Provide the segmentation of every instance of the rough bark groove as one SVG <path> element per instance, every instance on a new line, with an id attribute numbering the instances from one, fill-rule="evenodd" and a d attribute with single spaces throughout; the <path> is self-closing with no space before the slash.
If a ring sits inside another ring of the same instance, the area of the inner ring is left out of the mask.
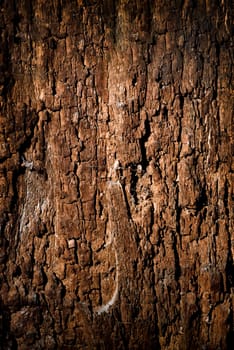
<path id="1" fill-rule="evenodd" d="M 0 2 L 1 51 L 0 56 L 0 124 L 0 341 L 2 349 L 156 349 L 230 349 L 233 342 L 233 263 L 234 249 L 232 200 L 233 182 L 233 166 L 231 157 L 233 96 L 233 48 L 231 28 L 233 17 L 231 1 L 134 1 L 120 0 L 86 1 L 36 0 L 31 2 L 6 0 Z"/>

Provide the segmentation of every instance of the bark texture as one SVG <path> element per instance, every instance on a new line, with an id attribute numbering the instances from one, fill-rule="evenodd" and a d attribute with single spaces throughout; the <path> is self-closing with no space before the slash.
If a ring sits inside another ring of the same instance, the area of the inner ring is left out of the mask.
<path id="1" fill-rule="evenodd" d="M 221 350 L 230 349 L 233 342 L 233 263 L 234 249 L 232 200 L 233 166 L 231 157 L 233 96 L 233 81 L 232 2 L 227 0 L 215 1 L 80 0 L 74 1 L 50 0 L 21 1 L 5 0 L 0 2 L 0 68 L 0 124 L 0 341 L 2 349 L 194 349 Z"/>

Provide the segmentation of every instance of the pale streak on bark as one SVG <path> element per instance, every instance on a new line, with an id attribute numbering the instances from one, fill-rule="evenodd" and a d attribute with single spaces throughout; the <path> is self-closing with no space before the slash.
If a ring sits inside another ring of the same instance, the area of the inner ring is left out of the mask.
<path id="1" fill-rule="evenodd" d="M 118 256 L 116 247 L 115 246 L 115 250 L 116 268 L 116 286 L 113 294 L 111 298 L 107 303 L 103 304 L 100 306 L 94 309 L 94 312 L 98 315 L 102 314 L 103 313 L 108 312 L 110 307 L 114 305 L 118 297 L 119 291 L 119 271 Z"/>
<path id="2" fill-rule="evenodd" d="M 105 246 L 105 248 L 112 244 L 113 242 L 115 252 L 115 256 L 116 276 L 116 284 L 114 292 L 111 298 L 107 303 L 103 304 L 96 308 L 94 310 L 97 315 L 104 313 L 109 311 L 110 307 L 114 305 L 118 297 L 119 291 L 119 262 L 117 249 L 116 242 L 118 239 L 118 233 L 116 229 L 112 227 L 111 237 Z M 114 186 L 117 190 L 121 189 L 122 192 L 122 186 L 119 180 L 115 181 L 110 180 L 108 183 L 108 199 L 110 211 L 112 213 L 117 209 L 113 206 L 110 194 L 110 188 Z M 117 170 L 116 166 L 117 162 L 116 160 L 113 167 L 110 172 L 112 174 L 113 170 L 114 172 Z M 117 226 L 114 221 L 112 215 L 110 215 L 111 221 L 112 221 L 114 225 L 112 226 Z"/>

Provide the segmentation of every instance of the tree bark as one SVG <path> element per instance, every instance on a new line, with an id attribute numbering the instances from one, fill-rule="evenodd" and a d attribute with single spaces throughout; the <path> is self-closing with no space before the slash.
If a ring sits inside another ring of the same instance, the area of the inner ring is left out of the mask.
<path id="1" fill-rule="evenodd" d="M 72 1 L 50 0 L 20 1 L 1 1 L 0 22 L 1 29 L 0 78 L 0 263 L 0 342 L 3 349 L 223 349 L 230 349 L 234 341 L 233 332 L 233 262 L 234 250 L 232 198 L 233 184 L 233 167 L 231 154 L 233 97 L 233 46 L 231 28 L 233 17 L 231 1 L 212 1 L 82 0 Z"/>

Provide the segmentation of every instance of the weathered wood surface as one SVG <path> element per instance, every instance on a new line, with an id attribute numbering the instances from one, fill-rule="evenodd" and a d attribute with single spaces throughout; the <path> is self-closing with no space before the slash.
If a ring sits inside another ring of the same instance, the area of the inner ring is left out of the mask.
<path id="1" fill-rule="evenodd" d="M 66 1 L 52 0 L 18 1 L 0 1 L 0 68 L 0 228 L 0 342 L 3 349 L 208 349 L 229 349 L 233 341 L 233 257 L 234 251 L 232 198 L 233 168 L 231 155 L 233 99 L 233 46 L 231 29 L 233 18 L 231 1 L 161 1 L 90 0 Z"/>

